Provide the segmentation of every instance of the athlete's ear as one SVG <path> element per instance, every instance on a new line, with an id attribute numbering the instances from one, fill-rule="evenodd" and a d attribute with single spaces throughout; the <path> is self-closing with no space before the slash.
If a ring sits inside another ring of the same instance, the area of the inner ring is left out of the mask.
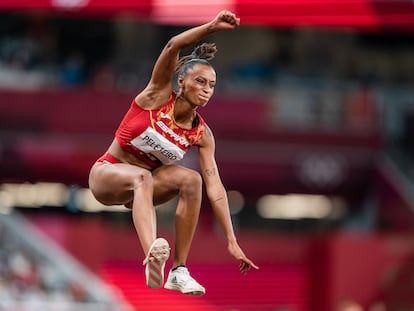
<path id="1" fill-rule="evenodd" d="M 180 88 L 181 88 L 183 87 L 184 79 L 184 78 L 181 74 L 179 77 L 178 75 L 177 83 Z"/>

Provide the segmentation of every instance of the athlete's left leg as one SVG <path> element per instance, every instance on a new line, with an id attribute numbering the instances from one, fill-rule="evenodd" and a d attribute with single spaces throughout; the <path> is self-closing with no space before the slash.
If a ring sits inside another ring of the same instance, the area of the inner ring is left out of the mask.
<path id="1" fill-rule="evenodd" d="M 176 232 L 174 258 L 174 267 L 181 265 L 185 265 L 187 260 L 200 212 L 202 195 L 202 179 L 199 173 L 190 169 L 175 165 L 168 165 L 159 168 L 153 172 L 154 206 L 167 201 L 178 195 L 178 202 L 176 210 L 175 222 Z"/>

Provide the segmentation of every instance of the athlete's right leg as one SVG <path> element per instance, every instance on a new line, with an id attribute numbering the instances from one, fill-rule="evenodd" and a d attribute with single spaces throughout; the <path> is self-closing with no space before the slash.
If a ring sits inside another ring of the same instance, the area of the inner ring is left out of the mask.
<path id="1" fill-rule="evenodd" d="M 94 164 L 90 171 L 89 180 L 89 186 L 96 199 L 100 202 L 106 205 L 121 205 L 133 201 L 132 212 L 133 222 L 145 255 L 147 255 L 153 242 L 156 238 L 156 214 L 153 202 L 153 184 L 151 172 L 143 168 L 122 163 L 110 164 L 99 162 Z"/>
<path id="2" fill-rule="evenodd" d="M 135 228 L 145 255 L 144 263 L 147 286 L 151 288 L 159 288 L 163 286 L 164 282 L 164 271 L 165 263 L 169 257 L 170 249 L 168 242 L 162 238 L 156 238 L 156 217 L 155 208 L 153 204 L 153 178 L 151 172 L 143 168 L 121 163 L 110 164 L 97 162 L 91 169 L 89 181 L 90 188 L 97 200 L 107 205 L 116 204 L 122 204 L 132 208 L 132 215 Z"/>

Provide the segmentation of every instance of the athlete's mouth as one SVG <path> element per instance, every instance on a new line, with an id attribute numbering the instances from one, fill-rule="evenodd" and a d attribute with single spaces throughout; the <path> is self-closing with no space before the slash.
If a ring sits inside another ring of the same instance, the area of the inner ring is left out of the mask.
<path id="1" fill-rule="evenodd" d="M 200 95 L 199 98 L 205 101 L 208 101 L 209 99 L 209 97 L 204 95 Z"/>

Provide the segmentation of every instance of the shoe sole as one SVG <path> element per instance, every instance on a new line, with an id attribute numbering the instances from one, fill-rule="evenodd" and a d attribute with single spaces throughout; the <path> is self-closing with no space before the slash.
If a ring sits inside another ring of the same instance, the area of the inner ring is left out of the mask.
<path id="1" fill-rule="evenodd" d="M 145 271 L 146 275 L 146 283 L 149 288 L 161 288 L 164 282 L 164 272 L 165 264 L 169 257 L 170 253 L 170 248 L 168 242 L 162 238 L 157 238 L 153 243 L 150 248 L 149 253 L 147 257 L 144 261 L 146 265 Z"/>
<path id="2" fill-rule="evenodd" d="M 189 295 L 197 296 L 201 296 L 205 294 L 205 289 L 204 291 L 200 290 L 188 291 L 187 292 L 182 290 L 182 288 L 178 285 L 172 284 L 167 282 L 164 287 L 165 288 L 171 290 L 178 291 L 184 294 Z"/>

